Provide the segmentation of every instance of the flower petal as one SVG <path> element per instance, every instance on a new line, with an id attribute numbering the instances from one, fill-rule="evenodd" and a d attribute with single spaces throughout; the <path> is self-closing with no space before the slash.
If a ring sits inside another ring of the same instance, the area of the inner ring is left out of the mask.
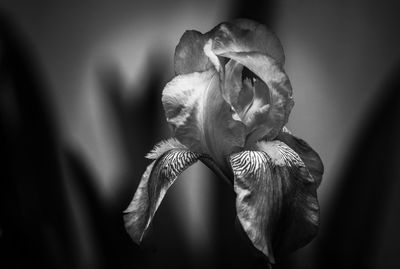
<path id="1" fill-rule="evenodd" d="M 194 30 L 190 30 L 185 32 L 181 38 L 175 50 L 174 65 L 176 74 L 186 74 L 196 72 L 201 72 L 206 70 L 212 67 L 213 65 L 205 54 L 203 50 L 207 40 L 207 36 L 202 34 L 199 32 Z"/>
<path id="2" fill-rule="evenodd" d="M 275 258 L 305 245 L 316 235 L 319 222 L 319 208 L 316 196 L 316 185 L 313 178 L 298 155 L 281 141 L 258 142 L 255 149 L 233 154 L 230 159 L 234 175 L 234 188 L 237 195 L 236 204 L 238 217 L 245 231 L 255 247 L 266 255 L 271 263 L 275 263 Z"/>
<path id="3" fill-rule="evenodd" d="M 246 126 L 246 143 L 247 147 L 264 138 L 270 140 L 276 137 L 286 122 L 293 105 L 292 94 L 290 83 L 282 68 L 284 57 L 282 46 L 278 38 L 264 26 L 251 20 L 241 19 L 222 23 L 203 35 L 196 31 L 187 31 L 182 37 L 175 51 L 175 69 L 177 74 L 188 74 L 194 72 L 202 72 L 214 68 L 219 72 L 219 76 L 222 83 L 222 95 L 232 110 L 231 116 L 237 121 L 241 120 Z M 251 86 L 249 82 L 241 83 L 242 79 L 235 78 L 240 69 L 244 65 L 261 79 Z M 252 92 L 251 104 L 246 104 L 242 111 L 236 106 L 235 97 L 228 97 L 236 94 L 239 99 Z M 232 71 L 228 63 L 224 69 L 225 58 L 231 59 L 230 63 L 237 62 L 240 66 L 234 66 Z M 231 92 L 228 86 L 236 86 L 241 85 Z M 225 68 L 227 73 L 225 78 Z"/>
<path id="4" fill-rule="evenodd" d="M 289 115 L 294 104 L 291 85 L 287 75 L 281 67 L 274 59 L 264 54 L 249 52 L 226 52 L 220 55 L 231 59 L 225 67 L 226 71 L 225 81 L 224 96 L 225 100 L 235 108 L 236 112 L 239 112 L 237 104 L 241 102 L 245 103 L 246 94 L 249 90 L 240 73 L 244 66 L 256 75 L 261 81 L 255 83 L 259 84 L 254 84 L 253 95 L 254 97 L 249 104 L 251 109 L 245 107 L 247 116 L 244 122 L 250 129 L 246 142 L 246 148 L 258 141 L 262 139 L 271 140 L 276 137 L 287 122 Z"/>
<path id="5" fill-rule="evenodd" d="M 236 86 L 232 94 L 238 96 L 246 96 L 246 87 L 244 82 L 240 88 L 245 92 L 237 91 L 238 82 L 244 81 L 242 78 L 237 80 L 238 65 L 228 65 L 233 61 L 238 63 L 249 69 L 265 83 L 267 87 L 261 87 L 265 85 L 260 81 L 254 88 L 259 90 L 254 91 L 254 100 L 258 102 L 252 102 L 244 118 L 240 117 L 249 128 L 250 133 L 247 138 L 246 147 L 248 147 L 257 141 L 263 139 L 271 140 L 277 136 L 284 125 L 287 121 L 291 110 L 294 104 L 292 98 L 292 89 L 289 80 L 282 67 L 284 63 L 284 55 L 281 43 L 276 36 L 262 25 L 250 20 L 245 20 L 241 19 L 230 23 L 223 23 L 214 28 L 209 35 L 213 38 L 212 50 L 215 55 L 232 59 L 226 66 L 226 73 L 225 86 L 229 88 L 224 90 L 224 99 L 236 110 L 233 102 L 227 96 L 231 90 L 228 86 Z M 228 83 L 236 77 L 236 82 Z M 235 75 L 229 76 L 230 73 Z M 269 99 L 269 103 L 265 102 Z"/>
<path id="6" fill-rule="evenodd" d="M 309 144 L 303 140 L 287 132 L 283 131 L 278 136 L 276 139 L 281 141 L 288 145 L 292 149 L 298 154 L 306 166 L 310 173 L 313 177 L 318 187 L 320 185 L 324 171 L 324 167 L 321 159 L 317 152 L 313 150 Z"/>
<path id="7" fill-rule="evenodd" d="M 231 59 L 225 66 L 225 72 L 223 94 L 224 99 L 230 104 L 235 113 L 233 116 L 236 119 L 240 120 L 248 127 L 246 132 L 250 133 L 259 128 L 259 125 L 268 120 L 267 116 L 270 107 L 269 103 L 270 101 L 269 90 L 266 84 L 241 64 Z"/>
<path id="8" fill-rule="evenodd" d="M 150 155 L 150 158 L 157 157 L 147 168 L 141 179 L 139 186 L 129 206 L 124 212 L 124 216 L 125 228 L 135 242 L 140 243 L 156 211 L 170 186 L 172 185 L 181 172 L 197 161 L 200 155 L 189 151 L 177 141 L 171 141 L 167 142 L 161 142 Z"/>
<path id="9" fill-rule="evenodd" d="M 221 53 L 229 51 L 244 52 L 257 52 L 269 55 L 276 60 L 279 64 L 283 65 L 284 61 L 284 55 L 282 46 L 275 34 L 270 31 L 263 25 L 247 19 L 239 19 L 231 22 L 225 22 L 220 24 L 207 33 L 203 34 L 194 30 L 186 31 L 181 38 L 175 50 L 174 64 L 176 74 L 186 74 L 194 72 L 202 72 L 212 67 L 213 65 L 209 58 L 204 54 L 204 47 L 208 40 L 213 40 L 214 49 Z"/>
<path id="10" fill-rule="evenodd" d="M 225 22 L 220 24 L 210 31 L 209 36 L 214 40 L 213 47 L 214 52 L 218 55 L 228 52 L 255 52 L 267 55 L 273 58 L 279 65 L 283 65 L 285 58 L 282 46 L 275 34 L 270 31 L 263 25 L 251 20 L 245 19 L 240 19 L 230 22 Z"/>
<path id="11" fill-rule="evenodd" d="M 206 71 L 182 75 L 177 76 L 165 86 L 162 99 L 168 123 L 172 126 L 176 138 L 192 151 L 209 155 L 221 166 L 228 166 L 226 156 L 241 149 L 244 145 L 245 137 L 245 126 L 242 122 L 234 120 L 229 106 L 222 97 L 220 88 L 219 73 L 213 68 Z"/>

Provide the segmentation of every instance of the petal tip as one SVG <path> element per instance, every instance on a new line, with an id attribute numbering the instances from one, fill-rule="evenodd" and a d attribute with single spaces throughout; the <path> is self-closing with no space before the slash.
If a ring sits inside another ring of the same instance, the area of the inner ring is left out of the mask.
<path id="1" fill-rule="evenodd" d="M 124 210 L 124 212 L 123 218 L 125 225 L 125 227 L 126 231 L 134 242 L 138 245 L 140 245 L 142 241 L 144 233 L 143 231 L 139 231 L 136 227 L 136 226 L 132 224 L 132 217 L 129 213 L 128 211 L 126 214 Z"/>
<path id="2" fill-rule="evenodd" d="M 205 44 L 206 40 L 205 35 L 195 30 L 188 30 L 184 32 L 184 33 L 175 49 L 174 62 L 175 73 L 178 75 L 181 74 L 186 74 L 194 72 L 199 72 L 204 71 L 212 66 L 208 58 L 204 53 L 203 48 Z"/>

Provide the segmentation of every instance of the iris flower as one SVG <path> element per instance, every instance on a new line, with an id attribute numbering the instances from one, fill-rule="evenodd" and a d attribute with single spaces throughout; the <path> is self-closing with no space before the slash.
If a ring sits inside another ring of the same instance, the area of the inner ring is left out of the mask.
<path id="1" fill-rule="evenodd" d="M 254 246 L 265 255 L 270 263 L 274 263 L 275 259 L 310 242 L 317 232 L 319 223 L 319 207 L 316 190 L 322 179 L 323 165 L 319 156 L 305 141 L 291 134 L 285 126 L 294 103 L 291 84 L 283 68 L 285 58 L 281 44 L 277 37 L 264 26 L 253 21 L 241 19 L 230 22 L 221 23 L 205 34 L 193 30 L 185 32 L 176 48 L 174 62 L 176 75 L 165 87 L 162 94 L 162 101 L 167 121 L 172 128 L 174 137 L 156 145 L 146 157 L 153 160 L 144 173 L 132 201 L 124 213 L 125 227 L 134 241 L 140 243 L 155 213 L 168 189 L 185 169 L 199 160 L 231 184 L 236 195 L 236 206 L 237 216 L 243 229 Z"/>

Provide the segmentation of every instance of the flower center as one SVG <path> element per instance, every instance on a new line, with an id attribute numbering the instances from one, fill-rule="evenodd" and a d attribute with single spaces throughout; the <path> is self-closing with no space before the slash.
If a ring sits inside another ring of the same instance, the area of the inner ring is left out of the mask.
<path id="1" fill-rule="evenodd" d="M 270 106 L 270 92 L 268 86 L 255 74 L 246 67 L 231 59 L 225 66 L 225 76 L 224 99 L 230 104 L 232 109 L 234 112 L 233 117 L 235 120 L 242 121 L 248 128 L 249 132 L 253 131 L 259 123 L 258 118 L 266 114 Z"/>

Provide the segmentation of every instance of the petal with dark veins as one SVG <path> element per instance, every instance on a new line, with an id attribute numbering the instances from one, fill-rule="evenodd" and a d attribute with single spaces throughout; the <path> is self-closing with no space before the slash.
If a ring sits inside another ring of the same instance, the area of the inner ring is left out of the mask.
<path id="1" fill-rule="evenodd" d="M 124 216 L 125 228 L 135 242 L 139 244 L 149 226 L 154 215 L 167 191 L 181 173 L 188 167 L 197 161 L 200 155 L 192 152 L 176 141 L 168 141 L 160 143 L 150 155 L 149 158 L 156 158 L 147 168 L 141 179 L 139 185 L 129 206 L 124 212 Z"/>
<path id="2" fill-rule="evenodd" d="M 281 141 L 288 145 L 292 149 L 298 154 L 306 166 L 310 173 L 313 177 L 318 187 L 320 185 L 324 171 L 324 167 L 321 159 L 318 153 L 314 150 L 311 147 L 307 142 L 287 132 L 283 131 L 278 135 L 276 139 Z"/>
<path id="3" fill-rule="evenodd" d="M 282 255 L 305 245 L 316 235 L 319 223 L 319 207 L 316 195 L 316 185 L 313 178 L 296 152 L 280 141 L 258 142 L 254 150 L 249 150 L 233 154 L 230 159 L 231 165 L 234 175 L 234 189 L 237 195 L 236 202 L 237 214 L 240 222 L 252 243 L 259 250 L 266 255 L 271 263 Z"/>

